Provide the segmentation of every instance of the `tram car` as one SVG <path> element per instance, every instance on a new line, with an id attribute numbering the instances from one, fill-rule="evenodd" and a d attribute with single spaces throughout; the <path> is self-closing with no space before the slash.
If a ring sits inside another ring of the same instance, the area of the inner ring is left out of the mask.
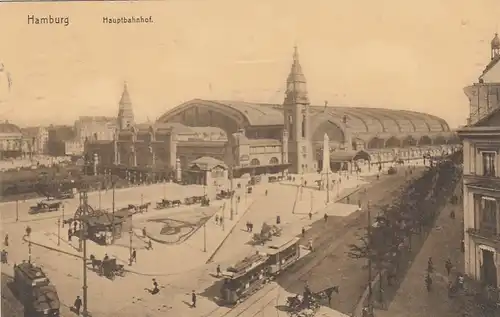
<path id="1" fill-rule="evenodd" d="M 224 279 L 221 291 L 223 305 L 235 305 L 243 301 L 263 287 L 269 281 L 298 260 L 300 256 L 300 250 L 299 239 L 296 237 L 287 237 L 280 236 L 263 246 L 256 247 L 256 253 L 243 259 L 235 265 L 228 268 L 222 275 Z"/>
<path id="2" fill-rule="evenodd" d="M 60 303 L 57 291 L 55 287 L 48 278 L 41 268 L 31 263 L 24 262 L 14 266 L 14 284 L 15 290 L 21 301 L 24 306 L 25 316 L 36 317 L 60 317 Z"/>
<path id="3" fill-rule="evenodd" d="M 267 243 L 263 246 L 257 246 L 256 248 L 260 254 L 265 254 L 268 258 L 267 262 L 268 268 L 268 274 L 274 276 L 280 273 L 286 269 L 300 258 L 300 251 L 299 238 L 295 237 L 290 238 L 285 236 L 281 236 L 277 237 L 273 237 L 271 241 Z"/>

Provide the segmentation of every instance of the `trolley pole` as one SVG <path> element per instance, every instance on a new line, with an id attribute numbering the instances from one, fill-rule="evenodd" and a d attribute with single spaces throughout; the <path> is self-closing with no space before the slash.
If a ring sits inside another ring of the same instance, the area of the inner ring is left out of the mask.
<path id="1" fill-rule="evenodd" d="M 20 200 L 16 199 L 16 222 L 20 221 L 19 220 L 19 201 Z"/>
<path id="2" fill-rule="evenodd" d="M 80 219 L 81 227 L 80 237 L 82 242 L 83 250 L 82 265 L 83 263 L 83 284 L 82 288 L 83 292 L 83 305 L 82 316 L 88 316 L 88 301 L 87 270 L 87 250 L 86 237 L 87 225 L 84 217 L 88 214 L 88 200 L 87 191 L 85 190 L 82 194 L 83 205 L 82 212 L 82 218 Z"/>
<path id="3" fill-rule="evenodd" d="M 204 234 L 204 247 L 203 252 L 207 252 L 207 248 L 206 233 L 206 221 L 203 226 Z"/>
<path id="4" fill-rule="evenodd" d="M 32 237 L 28 236 L 28 263 L 31 263 L 32 253 L 31 242 L 31 238 Z"/>
<path id="5" fill-rule="evenodd" d="M 62 208 L 62 227 L 64 228 L 65 212 L 65 205 L 63 201 Z"/>
<path id="6" fill-rule="evenodd" d="M 234 208 L 233 204 L 234 200 L 233 183 L 233 166 L 231 163 L 230 170 L 230 174 L 231 172 L 230 179 L 230 189 L 231 193 L 230 204 L 230 219 L 232 222 L 234 215 Z"/>
<path id="7" fill-rule="evenodd" d="M 368 287 L 369 291 L 368 296 L 368 303 L 370 312 L 372 312 L 372 305 L 373 307 L 372 300 L 372 263 L 371 258 L 372 254 L 371 227 L 371 215 L 370 204 L 368 201 L 367 206 L 367 216 L 368 224 L 367 228 L 368 242 Z"/>
<path id="8" fill-rule="evenodd" d="M 112 186 L 112 240 L 114 243 L 115 235 L 115 198 L 115 182 L 113 179 Z"/>
<path id="9" fill-rule="evenodd" d="M 59 247 L 60 243 L 60 239 L 61 241 L 60 234 L 61 224 L 61 220 L 59 217 L 57 222 L 58 226 L 58 242 L 57 244 Z"/>
<path id="10" fill-rule="evenodd" d="M 133 242 L 133 222 L 132 224 L 133 219 L 133 215 L 131 213 L 130 215 L 130 220 L 129 237 L 129 266 L 133 265 L 132 264 Z"/>

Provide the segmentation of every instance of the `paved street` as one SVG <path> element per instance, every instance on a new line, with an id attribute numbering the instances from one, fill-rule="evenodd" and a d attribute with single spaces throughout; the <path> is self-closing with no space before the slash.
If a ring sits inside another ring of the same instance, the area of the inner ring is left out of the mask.
<path id="1" fill-rule="evenodd" d="M 295 199 L 300 193 L 296 186 L 276 184 L 263 184 L 254 187 L 254 192 L 246 197 L 243 192 L 239 193 L 241 200 L 234 222 L 229 221 L 229 206 L 226 202 L 225 212 L 226 226 L 225 231 L 212 220 L 207 223 L 207 251 L 215 249 L 217 242 L 230 232 L 232 224 L 237 224 L 231 235 L 216 254 L 212 263 L 205 265 L 201 263 L 211 254 L 202 250 L 204 236 L 202 230 L 198 230 L 189 240 L 179 246 L 167 246 L 155 243 L 153 251 L 138 250 L 138 264 L 125 268 L 133 271 L 141 268 L 139 274 L 129 273 L 123 278 L 117 278 L 112 282 L 92 272 L 88 272 L 89 298 L 89 309 L 97 316 L 146 316 L 155 316 L 167 313 L 173 316 L 202 316 L 207 312 L 215 309 L 219 312 L 224 311 L 208 298 L 201 296 L 196 310 L 188 308 L 184 301 L 189 302 L 189 294 L 191 290 L 202 292 L 217 280 L 209 274 L 214 272 L 216 265 L 227 266 L 239 260 L 244 251 L 249 250 L 245 244 L 251 237 L 249 233 L 243 231 L 245 222 L 249 220 L 253 222 L 256 230 L 260 230 L 261 222 L 275 223 L 276 215 L 281 215 L 283 230 L 290 230 L 299 234 L 301 227 L 310 225 L 307 214 L 311 209 L 311 197 L 313 198 L 312 207 L 315 212 L 313 222 L 322 217 L 326 196 L 324 192 L 308 189 L 303 189 L 302 200 L 298 197 L 294 215 L 291 213 Z M 32 259 L 43 266 L 60 291 L 61 300 L 67 305 L 71 304 L 76 296 L 81 294 L 82 278 L 82 262 L 78 258 L 32 246 Z M 326 227 L 322 219 L 313 225 L 306 238 L 313 237 L 318 245 L 329 239 L 336 242 L 337 247 L 329 248 L 324 252 L 335 253 L 342 244 L 346 244 L 344 235 L 353 228 L 347 224 L 356 219 L 356 213 L 350 215 L 344 211 L 342 205 L 332 204 L 327 212 L 330 216 Z M 3 229 L 9 233 L 11 244 L 9 248 L 11 262 L 27 258 L 28 250 L 27 243 L 20 243 L 26 223 L 12 223 L 7 222 Z M 52 231 L 49 238 L 54 246 L 58 243 L 55 233 L 56 219 L 47 219 L 28 222 L 35 234 Z M 375 187 L 375 193 L 368 189 L 367 196 L 376 198 L 397 184 L 395 176 L 384 176 Z M 112 256 L 119 253 L 119 258 L 125 258 L 128 253 L 128 248 L 115 246 L 102 249 Z M 156 278 L 162 287 L 160 293 L 153 296 L 145 290 L 152 287 L 151 278 Z M 126 196 L 140 198 L 146 196 L 141 189 L 130 190 Z M 359 182 L 353 178 L 344 181 L 344 186 L 354 189 Z M 152 198 L 158 196 L 160 188 L 144 191 Z M 286 287 L 289 292 L 301 288 L 302 281 Z M 60 247 L 77 254 L 74 248 L 62 242 Z M 5 267 L 1 270 L 11 274 L 12 268 Z M 252 309 L 269 307 L 260 303 Z M 341 267 L 340 262 L 334 262 L 328 265 Z M 183 213 L 182 209 L 166 212 Z M 355 194 L 351 203 L 356 203 Z M 328 270 L 318 264 L 319 269 Z M 334 216 L 344 212 L 344 216 Z M 268 196 L 263 195 L 267 188 Z M 250 207 L 245 214 L 246 205 Z M 163 268 L 163 273 L 159 271 L 159 267 Z"/>
<path id="2" fill-rule="evenodd" d="M 224 316 L 228 317 L 247 316 L 287 316 L 280 307 L 284 305 L 287 296 L 303 292 L 306 280 L 313 290 L 319 290 L 325 287 L 340 285 L 340 294 L 334 296 L 332 300 L 332 308 L 346 314 L 350 314 L 354 309 L 366 285 L 367 280 L 366 271 L 362 260 L 350 259 L 345 253 L 349 244 L 357 242 L 357 232 L 366 226 L 366 213 L 358 212 L 346 217 L 329 217 L 327 224 L 322 220 L 317 221 L 307 233 L 305 239 L 313 238 L 317 240 L 317 250 L 310 257 L 306 257 L 300 261 L 278 280 L 280 287 L 276 287 L 274 283 L 267 286 L 258 293 L 229 312 L 224 309 L 220 309 L 210 316 Z M 390 201 L 393 197 L 393 192 L 403 185 L 407 180 L 403 172 L 397 175 L 381 177 L 379 181 L 374 180 L 367 188 L 366 193 L 362 190 L 353 195 L 352 200 L 357 201 L 358 198 L 380 204 Z M 420 168 L 409 177 L 416 177 L 424 170 Z M 373 215 L 377 214 L 374 210 Z"/>
<path id="3" fill-rule="evenodd" d="M 463 205 L 447 205 L 441 212 L 435 225 L 407 273 L 387 311 L 381 310 L 376 311 L 376 317 L 397 317 L 401 316 L 416 317 L 437 317 L 476 316 L 487 317 L 500 316 L 500 311 L 486 313 L 478 308 L 472 297 L 448 297 L 448 278 L 445 267 L 445 262 L 449 257 L 454 266 L 450 279 L 454 279 L 456 272 L 463 272 L 463 254 L 460 250 L 460 243 L 463 231 Z M 427 268 L 427 261 L 430 256 L 433 260 L 435 272 L 433 276 L 433 290 L 429 293 L 426 289 L 424 281 Z M 456 219 L 451 219 L 449 215 L 453 208 L 456 214 Z"/>

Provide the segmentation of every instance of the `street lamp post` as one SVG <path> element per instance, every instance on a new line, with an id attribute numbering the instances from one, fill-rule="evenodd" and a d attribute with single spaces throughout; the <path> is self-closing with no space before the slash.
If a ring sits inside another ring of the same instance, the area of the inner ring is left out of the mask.
<path id="1" fill-rule="evenodd" d="M 65 205 L 63 201 L 62 208 L 62 227 L 64 228 L 65 212 Z"/>
<path id="2" fill-rule="evenodd" d="M 19 220 L 19 201 L 20 200 L 16 199 L 16 222 L 20 221 Z"/>
<path id="3" fill-rule="evenodd" d="M 59 217 L 57 222 L 58 228 L 58 240 L 57 244 L 59 247 L 60 243 L 60 239 L 61 240 L 60 236 L 61 220 Z"/>
<path id="4" fill-rule="evenodd" d="M 204 234 L 204 247 L 203 252 L 207 252 L 207 248 L 206 233 L 206 221 L 203 226 Z"/>
<path id="5" fill-rule="evenodd" d="M 112 180 L 112 240 L 114 243 L 115 235 L 115 197 L 115 180 Z"/>
<path id="6" fill-rule="evenodd" d="M 231 163 L 230 168 L 230 189 L 231 193 L 230 204 L 230 220 L 233 220 L 234 214 L 234 208 L 233 204 L 234 200 L 233 183 L 233 166 Z"/>
<path id="7" fill-rule="evenodd" d="M 28 263 L 31 263 L 32 252 L 31 243 L 31 238 L 32 237 L 28 236 Z"/>
<path id="8" fill-rule="evenodd" d="M 368 287 L 369 291 L 368 296 L 368 303 L 370 311 L 371 313 L 372 311 L 372 305 L 373 307 L 372 299 L 373 301 L 372 294 L 372 263 L 371 258 L 372 254 L 371 227 L 371 213 L 370 202 L 367 202 L 367 215 L 368 225 L 367 227 L 368 245 Z"/>

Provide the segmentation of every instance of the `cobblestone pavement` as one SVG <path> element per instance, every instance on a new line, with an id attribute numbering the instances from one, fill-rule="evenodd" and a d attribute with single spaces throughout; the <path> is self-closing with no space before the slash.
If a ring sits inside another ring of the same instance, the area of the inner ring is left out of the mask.
<path id="1" fill-rule="evenodd" d="M 447 205 L 441 212 L 433 229 L 429 234 L 420 251 L 412 264 L 387 310 L 376 310 L 376 317 L 397 317 L 401 316 L 414 317 L 449 317 L 466 316 L 473 317 L 500 316 L 500 311 L 487 313 L 481 310 L 479 306 L 472 297 L 464 296 L 448 298 L 448 281 L 456 279 L 456 273 L 464 271 L 463 260 L 464 256 L 460 249 L 460 243 L 463 231 L 463 212 L 462 205 Z M 432 292 L 427 292 L 424 281 L 429 257 L 432 257 L 434 265 L 433 283 Z M 449 258 L 454 266 L 449 278 L 445 268 L 445 261 Z M 456 219 L 450 219 L 450 211 L 455 209 Z"/>

